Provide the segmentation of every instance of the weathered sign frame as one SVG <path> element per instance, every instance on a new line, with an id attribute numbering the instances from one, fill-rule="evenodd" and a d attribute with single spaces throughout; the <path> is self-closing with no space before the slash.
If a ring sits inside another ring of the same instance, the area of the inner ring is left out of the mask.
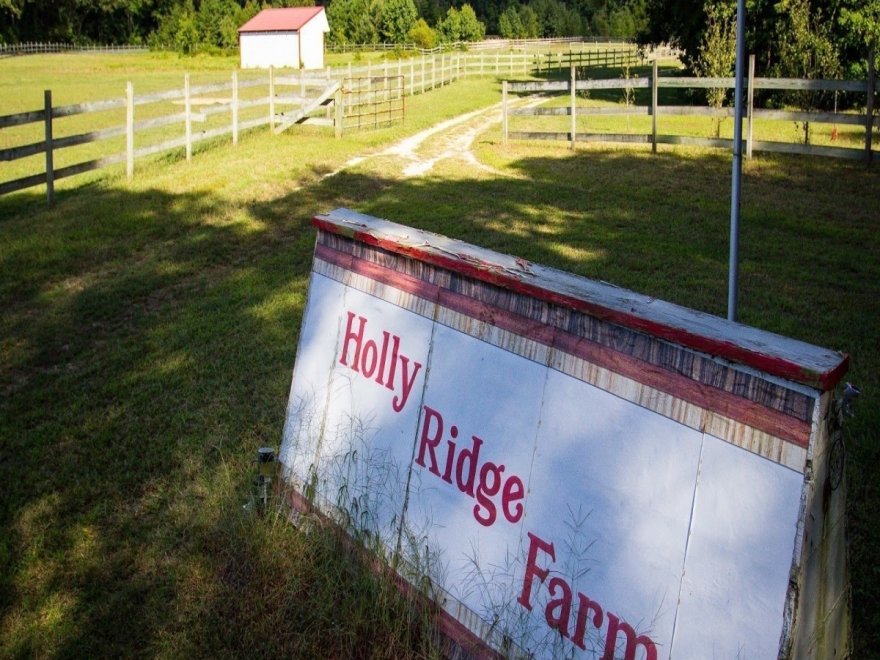
<path id="1" fill-rule="evenodd" d="M 444 629 L 461 650 L 483 654 L 624 658 L 691 657 L 708 652 L 802 658 L 845 657 L 850 648 L 849 595 L 844 521 L 845 481 L 831 466 L 838 413 L 833 392 L 847 368 L 847 357 L 837 353 L 423 231 L 341 209 L 314 218 L 318 239 L 280 456 L 296 507 L 321 512 L 376 543 L 421 589 L 428 582 L 441 609 Z"/>

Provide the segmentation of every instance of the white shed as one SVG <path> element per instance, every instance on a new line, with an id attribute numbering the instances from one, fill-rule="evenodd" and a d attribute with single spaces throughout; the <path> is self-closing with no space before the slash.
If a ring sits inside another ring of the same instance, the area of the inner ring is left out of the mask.
<path id="1" fill-rule="evenodd" d="M 289 67 L 309 69 L 324 68 L 324 34 L 329 32 L 329 25 L 324 7 L 313 7 L 275 8 L 265 9 L 239 28 L 241 68 Z"/>

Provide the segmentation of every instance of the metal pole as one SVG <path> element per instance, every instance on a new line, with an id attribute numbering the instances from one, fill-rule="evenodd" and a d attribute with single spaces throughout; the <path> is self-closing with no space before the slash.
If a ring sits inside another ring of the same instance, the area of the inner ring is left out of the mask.
<path id="1" fill-rule="evenodd" d="M 737 32 L 736 39 L 737 51 L 735 73 L 735 105 L 732 176 L 729 269 L 727 318 L 731 321 L 737 321 L 738 268 L 739 264 L 739 236 L 742 163 L 743 80 L 743 74 L 745 55 L 745 13 L 744 0 L 737 0 Z"/>

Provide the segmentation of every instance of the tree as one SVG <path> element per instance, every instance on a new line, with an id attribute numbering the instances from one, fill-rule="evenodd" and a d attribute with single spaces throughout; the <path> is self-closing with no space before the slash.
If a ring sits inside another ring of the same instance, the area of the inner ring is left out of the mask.
<path id="1" fill-rule="evenodd" d="M 809 0 L 782 0 L 779 4 L 782 19 L 779 24 L 779 64 L 776 68 L 779 76 L 816 79 L 836 77 L 841 70 L 837 52 L 831 38 L 831 25 L 823 20 L 822 11 L 813 11 Z M 791 93 L 789 97 L 803 112 L 811 112 L 819 107 L 826 92 L 804 90 Z M 803 122 L 804 143 L 809 145 L 810 135 L 810 122 Z"/>
<path id="2" fill-rule="evenodd" d="M 236 47 L 238 42 L 239 16 L 241 12 L 241 8 L 235 0 L 202 0 L 196 14 L 195 23 L 200 42 L 207 46 L 229 49 Z"/>
<path id="3" fill-rule="evenodd" d="M 328 19 L 331 29 L 329 41 L 336 44 L 366 44 L 378 42 L 378 31 L 372 16 L 370 0 L 334 0 L 327 9 Z"/>
<path id="4" fill-rule="evenodd" d="M 728 0 L 717 0 L 705 7 L 706 19 L 706 26 L 700 46 L 695 66 L 696 73 L 701 76 L 710 77 L 726 77 L 732 74 L 736 60 L 736 39 L 735 6 Z M 727 92 L 727 88 L 710 88 L 707 92 L 709 106 L 719 110 L 723 105 Z M 720 137 L 721 118 L 715 118 L 715 136 Z"/>
<path id="5" fill-rule="evenodd" d="M 528 5 L 521 5 L 519 9 L 520 18 L 523 28 L 522 34 L 524 38 L 536 38 L 542 36 L 543 29 L 539 21 L 538 16 L 534 10 Z"/>
<path id="6" fill-rule="evenodd" d="M 840 25 L 846 37 L 854 52 L 848 67 L 847 76 L 862 79 L 867 78 L 867 59 L 873 51 L 875 59 L 875 70 L 880 54 L 880 0 L 843 0 L 843 4 L 840 14 Z"/>
<path id="7" fill-rule="evenodd" d="M 486 26 L 478 19 L 474 10 L 470 4 L 464 3 L 460 10 L 460 34 L 458 40 L 467 42 L 480 41 L 484 39 L 486 31 Z"/>
<path id="8" fill-rule="evenodd" d="M 480 41 L 485 37 L 485 25 L 477 19 L 476 13 L 470 4 L 463 4 L 460 10 L 453 7 L 448 8 L 446 15 L 437 27 L 441 40 L 446 43 Z"/>
<path id="9" fill-rule="evenodd" d="M 499 17 L 499 32 L 502 37 L 510 39 L 516 39 L 523 38 L 525 34 L 524 27 L 519 13 L 515 5 L 509 5 L 502 13 Z"/>
<path id="10" fill-rule="evenodd" d="M 453 6 L 448 9 L 446 15 L 443 19 L 437 26 L 441 41 L 445 43 L 452 43 L 461 41 L 462 28 L 461 23 L 461 13 Z"/>
<path id="11" fill-rule="evenodd" d="M 401 44 L 405 43 L 410 30 L 415 26 L 418 16 L 413 0 L 384 0 L 380 9 L 378 29 L 380 35 L 383 39 L 396 44 Z"/>
<path id="12" fill-rule="evenodd" d="M 412 29 L 408 33 L 408 40 L 420 48 L 425 49 L 431 49 L 435 47 L 437 40 L 437 36 L 434 30 L 432 30 L 425 20 L 420 18 Z"/>

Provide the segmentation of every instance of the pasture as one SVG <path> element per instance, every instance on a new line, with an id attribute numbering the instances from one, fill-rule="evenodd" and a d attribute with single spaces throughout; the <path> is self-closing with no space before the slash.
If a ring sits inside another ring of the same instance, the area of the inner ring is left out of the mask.
<path id="1" fill-rule="evenodd" d="M 344 553 L 334 537 L 292 528 L 279 518 L 252 514 L 255 449 L 279 443 L 313 248 L 312 214 L 343 205 L 723 316 L 726 304 L 730 158 L 725 152 L 680 148 L 586 147 L 571 151 L 557 144 L 501 143 L 500 124 L 481 129 L 472 148 L 482 167 L 446 159 L 422 176 L 405 176 L 405 161 L 391 153 L 352 164 L 345 163 L 438 122 L 500 101 L 498 81 L 473 78 L 408 100 L 406 125 L 335 139 L 309 128 L 276 136 L 260 130 L 244 136 L 239 145 L 203 149 L 190 163 L 168 156 L 149 162 L 131 185 L 114 172 L 66 187 L 49 210 L 39 188 L 0 199 L 0 484 L 0 656 L 313 656 L 430 657 L 429 637 L 394 592 Z M 846 352 L 852 357 L 848 379 L 864 391 L 846 431 L 856 657 L 867 657 L 880 641 L 878 485 L 871 472 L 880 458 L 880 248 L 876 212 L 880 205 L 880 171 L 860 164 L 781 156 L 755 158 L 744 165 L 740 307 L 741 322 Z M 36 85 L 38 92 L 83 63 L 57 59 Z M 0 75 L 2 99 L 26 97 L 25 77 L 10 80 L 6 67 Z M 157 61 L 155 75 L 180 78 L 183 70 Z M 225 76 L 232 66 L 205 59 L 205 69 Z"/>

